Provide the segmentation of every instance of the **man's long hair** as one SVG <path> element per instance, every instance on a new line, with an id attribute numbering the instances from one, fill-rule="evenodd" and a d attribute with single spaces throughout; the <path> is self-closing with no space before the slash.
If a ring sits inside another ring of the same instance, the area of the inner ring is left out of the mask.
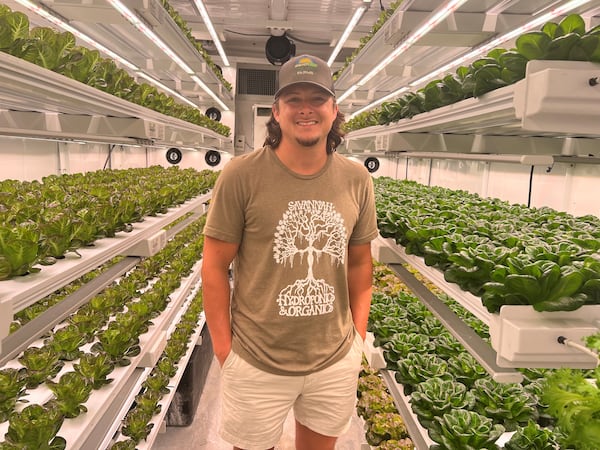
<path id="1" fill-rule="evenodd" d="M 343 113 L 338 109 L 337 115 L 328 134 L 326 148 L 328 154 L 334 152 L 338 146 L 342 143 L 345 133 L 342 128 L 345 119 Z M 275 149 L 280 145 L 282 137 L 282 132 L 278 123 L 275 119 L 272 110 L 271 115 L 266 125 L 267 131 L 267 136 L 263 145 L 272 147 L 270 149 Z M 274 102 L 277 103 L 277 98 Z M 276 103 L 275 107 L 279 106 Z"/>

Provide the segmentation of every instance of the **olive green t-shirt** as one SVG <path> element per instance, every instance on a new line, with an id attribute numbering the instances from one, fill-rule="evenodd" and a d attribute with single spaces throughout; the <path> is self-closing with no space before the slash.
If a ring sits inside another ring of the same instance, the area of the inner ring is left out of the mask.
<path id="1" fill-rule="evenodd" d="M 366 169 L 361 165 L 335 153 L 329 155 L 326 165 L 316 174 L 305 176 L 289 170 L 268 146 L 232 159 L 223 169 L 213 191 L 204 232 L 207 236 L 240 245 L 233 267 L 233 287 L 231 309 L 233 350 L 249 363 L 268 372 L 285 375 L 303 375 L 320 370 L 340 360 L 351 347 L 355 332 L 350 311 L 347 284 L 347 249 L 349 245 L 368 243 L 378 235 L 372 180 Z"/>

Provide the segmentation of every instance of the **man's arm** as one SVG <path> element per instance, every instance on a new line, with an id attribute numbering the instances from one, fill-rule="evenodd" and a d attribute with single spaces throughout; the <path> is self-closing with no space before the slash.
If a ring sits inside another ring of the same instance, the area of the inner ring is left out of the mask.
<path id="1" fill-rule="evenodd" d="M 228 271 L 231 263 L 237 253 L 239 245 L 223 241 L 205 236 L 203 254 L 203 259 L 201 272 L 202 278 L 203 304 L 207 323 L 211 337 L 214 353 L 220 364 L 222 366 L 231 348 L 230 292 L 230 285 Z"/>
<path id="2" fill-rule="evenodd" d="M 366 335 L 368 318 L 370 309 L 372 289 L 372 278 L 373 266 L 371 252 L 371 243 L 356 245 L 350 245 L 348 249 L 348 285 L 350 305 L 354 324 L 358 332 L 364 340 Z"/>

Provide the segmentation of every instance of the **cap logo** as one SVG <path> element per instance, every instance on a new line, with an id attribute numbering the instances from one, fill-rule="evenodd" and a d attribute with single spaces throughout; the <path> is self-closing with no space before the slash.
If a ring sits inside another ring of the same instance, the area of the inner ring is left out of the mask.
<path id="1" fill-rule="evenodd" d="M 303 57 L 298 59 L 294 66 L 298 75 L 303 74 L 308 74 L 313 75 L 315 71 L 318 67 L 317 63 L 309 57 Z"/>

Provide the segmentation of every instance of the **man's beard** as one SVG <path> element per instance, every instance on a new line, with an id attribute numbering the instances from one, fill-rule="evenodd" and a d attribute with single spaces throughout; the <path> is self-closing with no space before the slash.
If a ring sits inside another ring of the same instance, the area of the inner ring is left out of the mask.
<path id="1" fill-rule="evenodd" d="M 314 138 L 306 138 L 308 139 L 297 138 L 296 140 L 301 146 L 308 147 L 312 147 L 318 144 L 320 139 L 318 137 Z"/>

